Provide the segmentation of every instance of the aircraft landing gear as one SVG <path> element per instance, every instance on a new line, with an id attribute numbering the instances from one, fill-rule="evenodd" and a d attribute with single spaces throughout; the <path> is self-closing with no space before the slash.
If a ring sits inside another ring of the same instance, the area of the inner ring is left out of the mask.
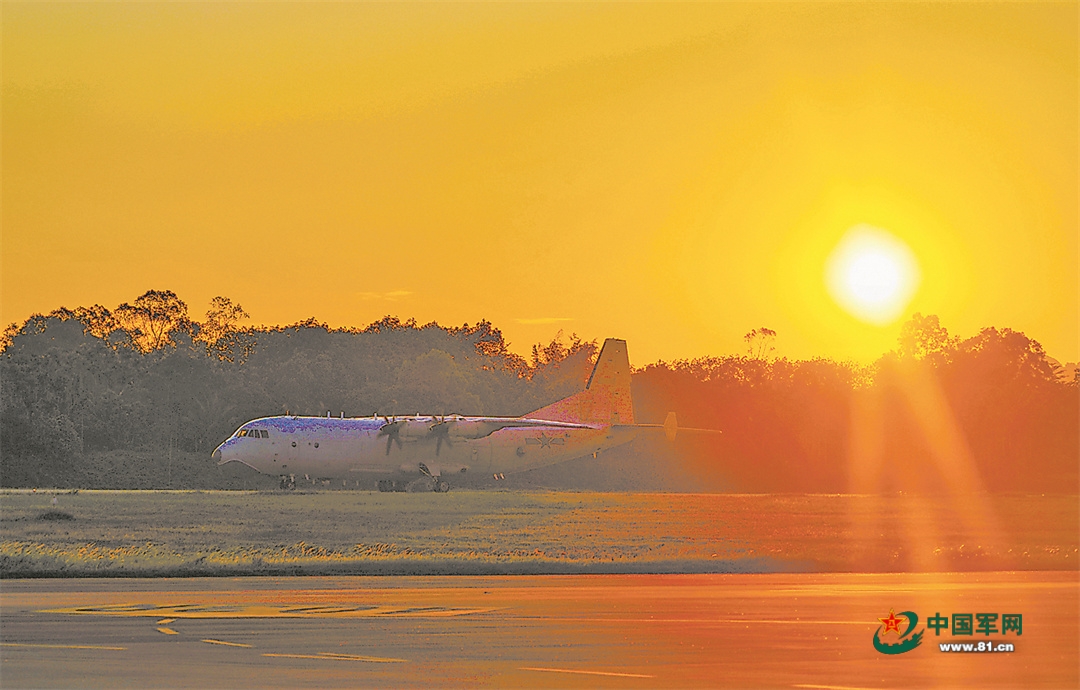
<path id="1" fill-rule="evenodd" d="M 419 463 L 419 469 L 421 474 L 429 478 L 432 483 L 432 490 L 435 492 L 440 492 L 444 493 L 449 491 L 449 486 L 448 482 L 442 481 L 441 476 L 432 473 L 425 463 Z"/>
<path id="2" fill-rule="evenodd" d="M 280 475 L 280 482 L 279 486 L 281 490 L 291 490 L 295 489 L 295 475 Z"/>
<path id="3" fill-rule="evenodd" d="M 376 485 L 379 492 L 424 492 L 430 487 L 432 491 L 445 493 L 449 491 L 450 487 L 449 483 L 441 480 L 439 477 L 423 477 L 410 481 L 386 480 L 379 480 Z"/>

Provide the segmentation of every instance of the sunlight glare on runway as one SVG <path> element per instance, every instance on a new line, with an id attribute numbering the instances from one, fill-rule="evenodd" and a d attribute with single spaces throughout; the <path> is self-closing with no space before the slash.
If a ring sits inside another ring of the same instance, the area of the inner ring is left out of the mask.
<path id="1" fill-rule="evenodd" d="M 1028 572 L 545 576 L 267 578 L 101 581 L 10 580 L 0 594 L 4 620 L 4 687 L 140 685 L 140 669 L 152 666 L 175 687 L 238 687 L 521 687 L 560 687 L 609 679 L 667 687 L 791 687 L 847 688 L 878 687 L 885 667 L 893 684 L 911 687 L 1076 687 L 1080 680 L 1075 660 L 1080 591 L 1075 571 Z M 931 629 L 928 619 L 960 612 L 1023 615 L 1023 629 L 996 635 L 1016 647 L 1013 654 L 943 654 L 935 642 L 974 640 Z M 918 613 L 925 640 L 897 665 L 872 644 L 881 616 L 892 610 Z M 125 641 L 132 663 L 120 665 L 78 643 L 84 639 Z M 157 613 L 170 607 L 193 615 L 174 619 L 168 638 L 156 632 Z M 285 616 L 244 616 L 249 607 L 269 607 L 295 612 Z M 409 616 L 354 616 L 356 610 L 411 611 Z M 472 615 L 444 616 L 442 610 L 482 611 Z"/>
<path id="2" fill-rule="evenodd" d="M 558 673 L 603 676 L 625 677 L 636 678 L 655 678 L 655 675 L 638 674 L 614 672 L 595 671 L 574 669 L 545 668 L 539 667 L 519 667 L 520 670 Z"/>

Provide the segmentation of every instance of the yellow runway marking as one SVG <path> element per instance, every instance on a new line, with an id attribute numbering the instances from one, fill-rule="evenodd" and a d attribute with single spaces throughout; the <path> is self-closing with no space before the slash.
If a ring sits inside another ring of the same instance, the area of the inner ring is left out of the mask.
<path id="1" fill-rule="evenodd" d="M 247 644 L 230 642 L 212 639 L 204 639 L 200 641 L 202 642 L 211 644 L 220 645 L 237 647 L 250 648 L 254 645 Z"/>
<path id="2" fill-rule="evenodd" d="M 811 620 L 789 619 L 754 619 L 732 618 L 667 618 L 663 617 L 639 618 L 627 618 L 611 616 L 605 617 L 573 617 L 523 615 L 513 617 L 519 620 L 547 620 L 556 618 L 560 621 L 614 623 L 626 624 L 635 623 L 670 623 L 713 624 L 717 623 L 728 624 L 780 624 L 785 625 L 800 624 L 851 625 L 874 627 L 866 621 L 854 620 Z"/>
<path id="3" fill-rule="evenodd" d="M 828 685 L 808 684 L 796 684 L 791 687 L 819 690 L 872 690 L 869 688 L 863 687 Z"/>
<path id="4" fill-rule="evenodd" d="M 177 635 L 180 634 L 176 631 L 166 627 L 158 627 L 156 631 L 169 635 Z"/>
<path id="5" fill-rule="evenodd" d="M 177 619 L 173 618 L 167 618 L 157 621 L 157 625 L 167 625 L 175 621 Z"/>
<path id="6" fill-rule="evenodd" d="M 403 663 L 408 661 L 404 659 L 388 658 L 375 657 L 336 653 L 324 652 L 319 654 L 320 657 L 331 658 L 337 658 L 347 660 L 352 660 L 385 663 Z"/>
<path id="7" fill-rule="evenodd" d="M 549 668 L 537 667 L 519 667 L 520 670 L 576 674 L 623 677 L 644 678 L 655 678 L 654 675 L 635 674 L 629 673 L 609 672 L 580 670 Z"/>
<path id="8" fill-rule="evenodd" d="M 333 660 L 343 660 L 358 661 L 380 663 L 403 663 L 408 661 L 404 659 L 371 657 L 345 654 L 325 653 L 321 653 L 317 655 L 274 653 L 265 653 L 261 656 L 268 657 L 291 658 L 310 659 Z"/>
<path id="9" fill-rule="evenodd" d="M 125 647 L 102 646 L 92 645 L 67 645 L 45 644 L 17 643 L 12 643 L 2 642 L 0 646 L 15 647 L 40 648 L 65 649 L 96 649 L 101 650 L 124 651 L 128 649 Z"/>
<path id="10" fill-rule="evenodd" d="M 494 608 L 438 607 L 415 607 L 380 605 L 320 606 L 299 607 L 258 604 L 209 606 L 192 604 L 172 605 L 109 605 L 52 609 L 39 611 L 43 613 L 90 615 L 106 615 L 132 617 L 152 617 L 173 621 L 177 619 L 295 618 L 344 617 L 413 617 L 428 618 L 461 616 L 492 612 Z"/>

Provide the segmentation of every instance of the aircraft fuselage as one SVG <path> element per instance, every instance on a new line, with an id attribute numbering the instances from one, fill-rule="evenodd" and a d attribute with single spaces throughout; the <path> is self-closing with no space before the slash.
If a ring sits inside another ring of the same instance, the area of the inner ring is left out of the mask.
<path id="1" fill-rule="evenodd" d="M 523 471 L 594 453 L 632 440 L 632 430 L 603 425 L 589 425 L 516 418 L 468 417 L 443 418 L 427 416 L 396 418 L 392 421 L 380 417 L 354 418 L 275 416 L 248 421 L 214 451 L 220 463 L 239 462 L 267 475 L 353 480 L 371 477 L 424 476 L 447 479 L 460 474 L 491 476 Z M 397 432 L 392 436 L 384 430 L 394 423 Z"/>

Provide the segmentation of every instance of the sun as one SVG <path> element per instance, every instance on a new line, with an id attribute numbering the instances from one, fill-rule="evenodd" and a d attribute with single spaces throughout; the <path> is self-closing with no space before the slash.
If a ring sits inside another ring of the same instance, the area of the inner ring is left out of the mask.
<path id="1" fill-rule="evenodd" d="M 834 249 L 826 262 L 825 281 L 830 294 L 839 305 L 852 315 L 865 322 L 879 326 L 887 326 L 900 318 L 918 289 L 921 278 L 918 262 L 912 250 L 899 238 L 884 230 L 864 224 L 855 226 L 848 230 Z"/>

